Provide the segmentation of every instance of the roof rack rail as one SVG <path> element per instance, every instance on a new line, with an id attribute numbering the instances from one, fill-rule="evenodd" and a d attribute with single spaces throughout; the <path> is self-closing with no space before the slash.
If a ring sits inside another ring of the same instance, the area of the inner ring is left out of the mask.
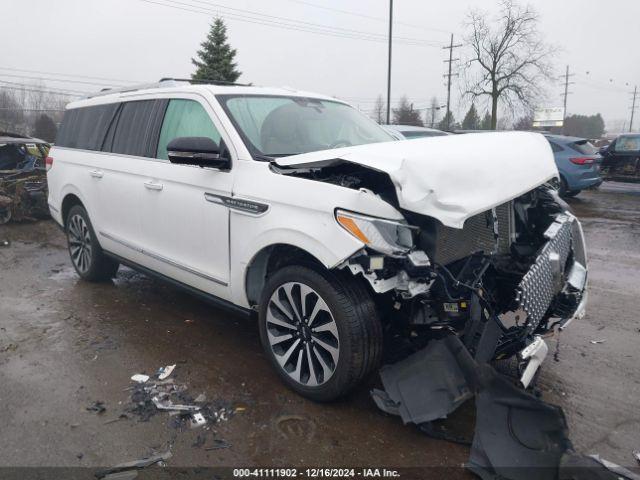
<path id="1" fill-rule="evenodd" d="M 116 88 L 103 88 L 101 91 L 87 95 L 85 98 L 92 98 L 100 96 L 108 95 L 116 93 L 123 93 L 146 89 L 160 88 L 177 86 L 177 83 L 171 79 L 162 79 L 158 82 L 152 83 L 138 84 Z"/>
<path id="2" fill-rule="evenodd" d="M 101 91 L 87 95 L 85 98 L 90 98 L 117 93 L 123 93 L 146 89 L 172 87 L 178 86 L 178 83 L 203 84 L 207 84 L 225 86 L 253 86 L 250 84 L 244 84 L 229 82 L 221 80 L 205 79 L 186 79 L 166 77 L 154 83 L 139 84 L 116 88 L 103 88 Z"/>
<path id="3" fill-rule="evenodd" d="M 206 79 L 185 79 L 168 77 L 166 78 L 162 78 L 159 82 L 165 81 L 186 82 L 193 84 L 208 84 L 224 86 L 254 86 L 251 84 L 244 84 L 231 82 L 222 80 Z"/>

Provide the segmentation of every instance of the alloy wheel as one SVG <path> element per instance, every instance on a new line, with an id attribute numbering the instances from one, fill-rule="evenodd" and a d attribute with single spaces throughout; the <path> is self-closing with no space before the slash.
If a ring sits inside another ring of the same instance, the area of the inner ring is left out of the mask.
<path id="1" fill-rule="evenodd" d="M 69 219 L 68 230 L 68 239 L 70 255 L 73 263 L 80 273 L 86 273 L 91 267 L 92 250 L 91 237 L 88 225 L 81 215 L 75 214 Z"/>
<path id="2" fill-rule="evenodd" d="M 280 286 L 273 292 L 267 307 L 266 322 L 268 342 L 277 362 L 290 378 L 304 386 L 315 387 L 326 383 L 336 370 L 340 351 L 338 328 L 332 313 L 326 303 L 314 289 L 300 282 L 289 282 Z"/>

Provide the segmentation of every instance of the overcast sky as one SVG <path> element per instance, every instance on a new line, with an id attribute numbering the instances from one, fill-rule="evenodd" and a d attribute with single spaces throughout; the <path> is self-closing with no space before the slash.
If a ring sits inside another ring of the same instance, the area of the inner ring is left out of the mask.
<path id="1" fill-rule="evenodd" d="M 112 78 L 125 81 L 154 81 L 164 76 L 187 77 L 194 71 L 190 61 L 207 33 L 211 19 L 218 12 L 227 22 L 231 44 L 238 50 L 237 60 L 243 75 L 239 81 L 272 86 L 286 86 L 334 95 L 347 100 L 365 110 L 370 110 L 377 95 L 386 92 L 387 45 L 383 41 L 387 31 L 388 0 L 148 0 L 176 7 L 210 12 L 198 13 L 136 0 L 2 0 L 0 81 L 31 83 L 33 79 L 19 78 L 14 75 L 43 76 L 7 69 L 22 69 L 51 72 L 48 79 L 62 74 Z M 602 113 L 610 130 L 620 129 L 629 116 L 633 86 L 640 83 L 640 0 L 532 0 L 541 17 L 540 29 L 548 42 L 558 47 L 555 63 L 559 76 L 567 63 L 575 73 L 567 112 L 585 114 Z M 471 7 L 496 11 L 497 0 L 395 0 L 394 33 L 401 38 L 394 44 L 392 100 L 406 93 L 418 108 L 426 107 L 434 94 L 442 101 L 446 98 L 443 76 L 447 52 L 440 47 L 448 43 L 450 31 L 456 35 L 456 43 L 462 40 L 464 17 Z M 282 24 L 287 22 L 276 16 L 301 21 L 301 29 L 319 29 L 329 26 L 347 34 L 349 38 L 296 30 L 287 27 L 259 24 L 266 19 Z M 99 89 L 99 85 L 53 81 L 41 80 L 48 87 L 87 91 Z M 561 105 L 562 85 L 549 87 L 548 106 Z M 454 84 L 453 109 L 456 118 L 460 118 L 469 106 L 459 102 L 458 87 Z M 92 83 L 96 80 L 67 77 Z"/>

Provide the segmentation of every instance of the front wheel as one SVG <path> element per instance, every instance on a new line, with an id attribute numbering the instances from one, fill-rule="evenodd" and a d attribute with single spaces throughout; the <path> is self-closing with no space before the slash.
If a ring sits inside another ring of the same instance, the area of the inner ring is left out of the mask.
<path id="1" fill-rule="evenodd" d="M 259 314 L 261 341 L 270 360 L 279 375 L 288 386 L 305 397 L 318 401 L 330 401 L 347 393 L 371 372 L 379 364 L 382 348 L 382 330 L 375 304 L 366 288 L 355 279 L 341 273 L 317 270 L 304 266 L 289 266 L 283 268 L 270 277 L 264 289 Z"/>
<path id="2" fill-rule="evenodd" d="M 86 211 L 83 206 L 77 205 L 71 208 L 67 216 L 66 225 L 65 230 L 66 230 L 69 253 L 73 266 L 80 277 L 85 280 L 94 282 L 107 280 L 112 278 L 117 274 L 119 263 L 105 255 L 100 246 Z"/>

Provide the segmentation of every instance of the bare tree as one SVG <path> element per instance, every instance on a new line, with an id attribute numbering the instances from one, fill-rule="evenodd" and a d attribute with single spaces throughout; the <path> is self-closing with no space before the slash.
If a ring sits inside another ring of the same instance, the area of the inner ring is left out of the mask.
<path id="1" fill-rule="evenodd" d="M 496 129 L 499 100 L 512 110 L 519 106 L 530 108 L 544 93 L 543 84 L 552 77 L 550 61 L 553 53 L 552 47 L 543 41 L 537 29 L 539 18 L 534 9 L 529 5 L 522 7 L 513 0 L 501 0 L 499 17 L 495 19 L 490 19 L 487 13 L 473 10 L 468 14 L 466 26 L 469 32 L 466 38 L 473 54 L 467 64 L 465 93 L 475 99 L 487 97 L 491 104 L 491 128 Z"/>
<path id="2" fill-rule="evenodd" d="M 386 106 L 383 100 L 382 95 L 378 95 L 374 106 L 373 115 L 374 120 L 379 124 L 383 124 L 385 121 L 386 110 Z"/>

